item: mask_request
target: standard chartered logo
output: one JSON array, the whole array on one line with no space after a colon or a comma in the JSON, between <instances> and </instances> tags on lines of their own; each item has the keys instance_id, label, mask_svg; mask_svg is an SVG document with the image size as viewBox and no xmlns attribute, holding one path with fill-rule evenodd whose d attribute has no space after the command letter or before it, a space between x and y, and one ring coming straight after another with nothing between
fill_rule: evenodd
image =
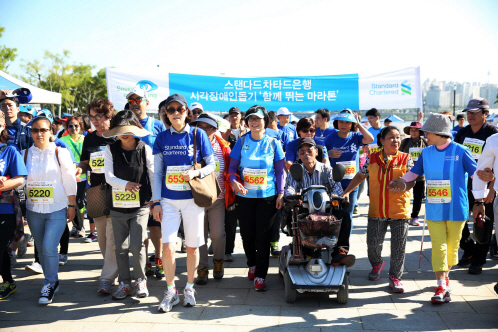
<instances>
[{"instance_id":1,"label":"standard chartered logo","mask_svg":"<svg viewBox=\"0 0 498 332\"><path fill-rule=\"evenodd\" d=\"M411 83L409 83L406 79L405 81L401 83L401 89L402 95L411 95Z\"/></svg>"}]
</instances>

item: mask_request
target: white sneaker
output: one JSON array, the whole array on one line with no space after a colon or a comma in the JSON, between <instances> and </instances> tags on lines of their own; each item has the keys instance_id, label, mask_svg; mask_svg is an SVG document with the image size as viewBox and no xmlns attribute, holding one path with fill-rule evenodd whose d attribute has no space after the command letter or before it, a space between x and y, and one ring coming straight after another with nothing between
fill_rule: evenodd
<instances>
[{"instance_id":1,"label":"white sneaker","mask_svg":"<svg viewBox=\"0 0 498 332\"><path fill-rule=\"evenodd\" d=\"M183 306L186 307L191 307L196 305L195 296L194 297L195 291L193 288L187 289L186 287L184 290L184 299Z\"/></svg>"},{"instance_id":2,"label":"white sneaker","mask_svg":"<svg viewBox=\"0 0 498 332\"><path fill-rule=\"evenodd\" d=\"M77 234L79 238L84 238L86 236L86 232L84 227L82 227L82 229L78 232L77 233Z\"/></svg>"},{"instance_id":3,"label":"white sneaker","mask_svg":"<svg viewBox=\"0 0 498 332\"><path fill-rule=\"evenodd\" d=\"M140 278L138 278L135 284L135 295L140 298L143 298L148 296L149 294L146 281Z\"/></svg>"},{"instance_id":4,"label":"white sneaker","mask_svg":"<svg viewBox=\"0 0 498 332\"><path fill-rule=\"evenodd\" d=\"M169 292L166 290L164 293L164 297L158 308L158 311L163 312L168 312L172 310L173 306L177 305L180 301L177 290Z\"/></svg>"},{"instance_id":5,"label":"white sneaker","mask_svg":"<svg viewBox=\"0 0 498 332\"><path fill-rule=\"evenodd\" d=\"M117 291L112 295L112 298L116 300L120 300L125 298L130 295L131 295L132 291L131 285L121 282L119 287Z\"/></svg>"},{"instance_id":6,"label":"white sneaker","mask_svg":"<svg viewBox=\"0 0 498 332\"><path fill-rule=\"evenodd\" d=\"M105 294L109 294L111 290L111 282L108 280L101 280L99 285L98 292L99 293Z\"/></svg>"},{"instance_id":7,"label":"white sneaker","mask_svg":"<svg viewBox=\"0 0 498 332\"><path fill-rule=\"evenodd\" d=\"M30 265L26 265L25 268L26 271L38 274L43 274L43 269L40 263L33 261Z\"/></svg>"}]
</instances>

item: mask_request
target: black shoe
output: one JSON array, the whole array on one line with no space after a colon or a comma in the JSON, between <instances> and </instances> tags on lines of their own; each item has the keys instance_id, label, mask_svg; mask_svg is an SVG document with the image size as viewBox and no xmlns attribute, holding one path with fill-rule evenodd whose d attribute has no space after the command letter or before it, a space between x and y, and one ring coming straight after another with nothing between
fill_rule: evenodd
<instances>
[{"instance_id":1,"label":"black shoe","mask_svg":"<svg viewBox=\"0 0 498 332\"><path fill-rule=\"evenodd\" d=\"M470 260L471 256L468 256L464 255L459 261L457 265L461 267L463 267L469 265L471 263Z\"/></svg>"},{"instance_id":2,"label":"black shoe","mask_svg":"<svg viewBox=\"0 0 498 332\"><path fill-rule=\"evenodd\" d=\"M154 254L150 256L149 259L150 262L155 262L155 254Z\"/></svg>"},{"instance_id":3,"label":"black shoe","mask_svg":"<svg viewBox=\"0 0 498 332\"><path fill-rule=\"evenodd\" d=\"M482 266L478 264L473 262L469 267L468 272L470 274L481 274L482 270Z\"/></svg>"},{"instance_id":4,"label":"black shoe","mask_svg":"<svg viewBox=\"0 0 498 332\"><path fill-rule=\"evenodd\" d=\"M356 259L354 255L350 255L346 253L343 249L339 249L339 251L333 258L331 264L332 266L345 265L346 267L350 267L354 265Z\"/></svg>"},{"instance_id":5,"label":"black shoe","mask_svg":"<svg viewBox=\"0 0 498 332\"><path fill-rule=\"evenodd\" d=\"M59 282L57 281L55 285L52 287L48 285L46 285L42 288L39 300L39 304L48 304L52 303L54 296L55 292L57 292L59 287Z\"/></svg>"}]
</instances>

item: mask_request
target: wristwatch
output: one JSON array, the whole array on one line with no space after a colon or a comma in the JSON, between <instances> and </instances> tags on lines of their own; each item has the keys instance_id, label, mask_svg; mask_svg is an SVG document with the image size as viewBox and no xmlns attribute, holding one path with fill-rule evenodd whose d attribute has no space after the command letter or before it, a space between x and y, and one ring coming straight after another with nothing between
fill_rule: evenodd
<instances>
[{"instance_id":1,"label":"wristwatch","mask_svg":"<svg viewBox=\"0 0 498 332\"><path fill-rule=\"evenodd\" d=\"M76 208L75 207L75 205L68 205L68 207Z\"/></svg>"}]
</instances>

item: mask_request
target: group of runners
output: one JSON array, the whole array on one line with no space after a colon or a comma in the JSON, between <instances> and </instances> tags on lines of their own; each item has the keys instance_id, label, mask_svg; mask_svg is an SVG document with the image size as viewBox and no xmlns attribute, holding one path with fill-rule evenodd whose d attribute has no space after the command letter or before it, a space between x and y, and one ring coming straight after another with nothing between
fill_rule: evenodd
<instances>
[{"instance_id":1,"label":"group of runners","mask_svg":"<svg viewBox=\"0 0 498 332\"><path fill-rule=\"evenodd\" d=\"M205 111L200 103L188 104L185 96L173 94L159 104L160 121L146 115L149 100L146 90L137 88L127 94L125 110L117 112L109 100L97 99L87 105L87 118L71 116L64 119L61 130L49 110L34 112L21 122L23 98L6 90L0 91L0 190L0 248L1 270L0 300L15 293L17 286L11 274L11 259L29 240L22 223L26 220L35 243L36 259L26 270L45 275L38 303L50 304L59 288L58 269L67 262L67 245L69 234L84 233L83 218L86 205L91 224L87 242L97 241L104 260L97 291L118 300L131 296L148 297L147 278L152 275L166 280L167 288L157 310L167 313L181 301L175 283L175 253L178 236L182 238L182 248L186 253L187 282L183 289L183 306L196 305L194 286L208 284L211 252L213 279L223 279L225 261L232 261L237 223L240 229L249 275L256 291L265 291L270 255L278 256L278 241L285 196L294 194L299 187L288 170L293 163L302 163L306 171L302 183L308 185L328 183L334 194L344 196L351 204L342 212L343 222L337 247L332 254L332 264L351 266L356 262L349 243L358 198L366 182L370 200L367 233L368 258L372 266L368 279L378 280L385 265L381 254L387 228L391 229L391 255L388 283L393 292L404 292L402 281L408 225L419 226L418 217L424 198L427 222L432 244L432 264L437 284L432 303L451 302L449 272L453 265L469 266L469 273L480 274L486 261L491 235L480 244L473 241L468 226L470 208L494 221L493 204L495 195L492 150L497 143L485 144L498 130L485 122L490 107L484 98L472 99L465 111L469 125L452 128L450 115L432 113L423 125L419 120L401 130L393 126L381 126L379 110L372 109L365 113L371 126L366 130L358 113L345 108L333 120L328 109L318 109L313 117L304 117L294 125L289 123L291 112L284 106L274 113L257 104L244 112L233 106L227 116L231 128L223 128L220 119ZM204 178L214 172L221 191L213 205L204 208L197 205L190 186L192 179ZM339 163L346 169L343 181L334 183L331 171ZM149 242L153 244L155 269L149 261L147 249ZM477 162L489 151L482 168ZM464 248L463 258L458 259L458 247ZM133 256L133 275L130 269L129 253ZM67 224L72 221L75 227L70 233ZM412 187L414 195L413 207L410 203Z\"/></svg>"}]
</instances>

